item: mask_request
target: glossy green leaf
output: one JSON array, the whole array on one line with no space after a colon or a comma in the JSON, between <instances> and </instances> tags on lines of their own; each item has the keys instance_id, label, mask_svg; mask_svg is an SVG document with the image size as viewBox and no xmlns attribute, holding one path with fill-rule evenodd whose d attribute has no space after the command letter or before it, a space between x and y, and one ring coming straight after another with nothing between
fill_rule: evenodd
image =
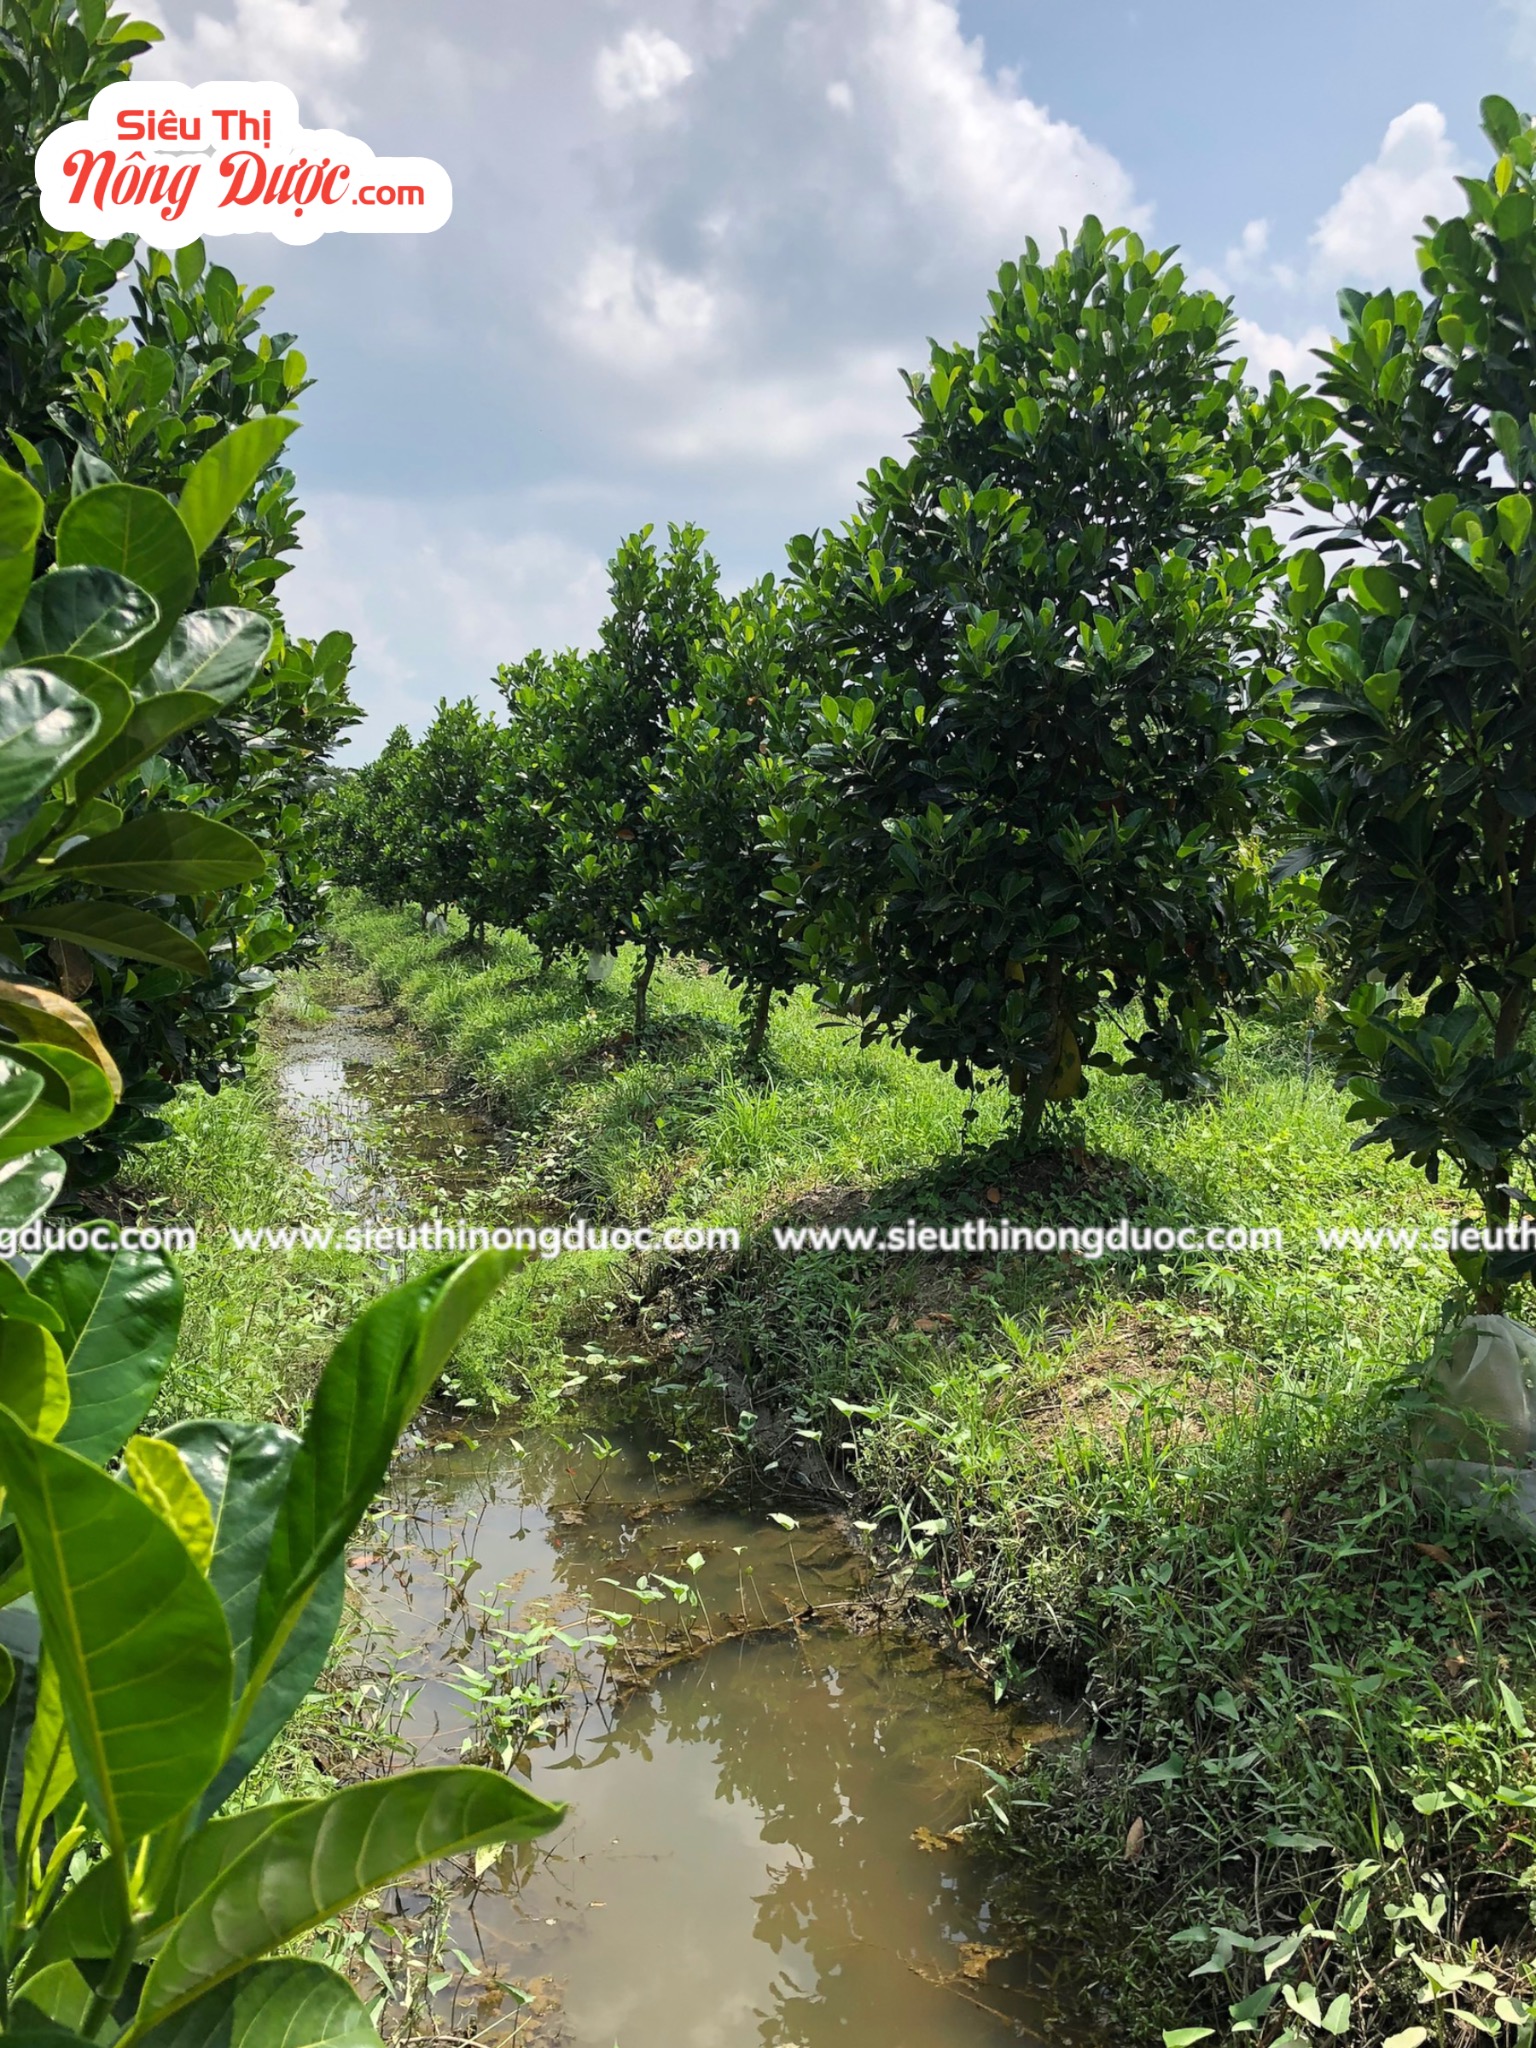
<instances>
[{"instance_id":1,"label":"glossy green leaf","mask_svg":"<svg viewBox=\"0 0 1536 2048\"><path fill-rule=\"evenodd\" d=\"M10 660L25 662L56 656L76 656L97 662L125 651L156 628L160 615L154 599L137 584L105 567L79 567L55 570L33 583L7 651Z\"/></svg>"},{"instance_id":2,"label":"glossy green leaf","mask_svg":"<svg viewBox=\"0 0 1536 2048\"><path fill-rule=\"evenodd\" d=\"M0 1163L0 1230L19 1231L45 1213L62 1191L66 1170L63 1156L45 1146Z\"/></svg>"},{"instance_id":3,"label":"glossy green leaf","mask_svg":"<svg viewBox=\"0 0 1536 2048\"><path fill-rule=\"evenodd\" d=\"M224 708L236 701L259 675L272 643L272 625L262 614L233 607L190 612L178 620L167 643L142 685L146 692L192 691L211 698Z\"/></svg>"},{"instance_id":4,"label":"glossy green leaf","mask_svg":"<svg viewBox=\"0 0 1536 2048\"><path fill-rule=\"evenodd\" d=\"M19 1126L36 1103L43 1091L43 1078L28 1066L8 1059L0 1051L0 1158L16 1156L16 1152L28 1149L26 1145L14 1146L9 1145L10 1134Z\"/></svg>"},{"instance_id":5,"label":"glossy green leaf","mask_svg":"<svg viewBox=\"0 0 1536 2048\"><path fill-rule=\"evenodd\" d=\"M56 1336L62 1335L64 1327L62 1318L52 1306L33 1294L13 1267L0 1260L0 1316L20 1320L36 1322Z\"/></svg>"},{"instance_id":6,"label":"glossy green leaf","mask_svg":"<svg viewBox=\"0 0 1536 2048\"><path fill-rule=\"evenodd\" d=\"M76 776L76 791L82 795L97 794L163 749L170 739L206 721L221 708L216 699L196 692L174 691L146 698L134 705L123 727L106 747L93 751Z\"/></svg>"},{"instance_id":7,"label":"glossy green leaf","mask_svg":"<svg viewBox=\"0 0 1536 2048\"><path fill-rule=\"evenodd\" d=\"M55 1311L62 1321L61 1347L70 1384L70 1413L58 1441L95 1464L104 1464L118 1454L149 1412L176 1346L183 1308L183 1285L174 1264L160 1252L117 1248L49 1253L28 1276L31 1293Z\"/></svg>"},{"instance_id":8,"label":"glossy green leaf","mask_svg":"<svg viewBox=\"0 0 1536 2048\"><path fill-rule=\"evenodd\" d=\"M81 2028L88 2018L92 1999L91 1990L72 1961L63 1960L31 1978L28 1983L25 1998L16 2010L15 2023L25 2032L26 2026L42 2021L55 2028ZM15 2038L13 2027L7 2029L5 2040Z\"/></svg>"},{"instance_id":9,"label":"glossy green leaf","mask_svg":"<svg viewBox=\"0 0 1536 2048\"><path fill-rule=\"evenodd\" d=\"M98 662L76 655L60 653L37 657L30 665L59 678L96 707L101 721L86 753L87 760L112 740L128 721L134 706L133 694L125 683Z\"/></svg>"},{"instance_id":10,"label":"glossy green leaf","mask_svg":"<svg viewBox=\"0 0 1536 2048\"><path fill-rule=\"evenodd\" d=\"M340 1912L374 1889L429 1862L490 1841L529 1841L558 1825L565 1809L541 1802L514 1778L465 1766L411 1772L351 1786L293 1812L260 1837L193 1902L169 1932L144 1987L140 2012L153 2024L172 2016L205 1990Z\"/></svg>"},{"instance_id":11,"label":"glossy green leaf","mask_svg":"<svg viewBox=\"0 0 1536 2048\"><path fill-rule=\"evenodd\" d=\"M197 943L159 916L105 900L30 907L10 919L16 929L30 934L63 939L112 957L138 960L169 966L201 979L210 971L207 955Z\"/></svg>"},{"instance_id":12,"label":"glossy green leaf","mask_svg":"<svg viewBox=\"0 0 1536 2048\"><path fill-rule=\"evenodd\" d=\"M226 524L299 423L293 418L267 416L245 422L204 454L196 464L183 487L178 509L197 556L201 556Z\"/></svg>"},{"instance_id":13,"label":"glossy green leaf","mask_svg":"<svg viewBox=\"0 0 1536 2048\"><path fill-rule=\"evenodd\" d=\"M144 1925L143 1938L149 1944L255 1842L288 1815L303 1809L307 1801L263 1802L234 1815L221 1817L191 1831L159 1890ZM94 1863L56 1906L28 1960L29 1968L40 1968L61 1957L101 1958L113 1954L123 1925L121 1868L111 1856Z\"/></svg>"},{"instance_id":14,"label":"glossy green leaf","mask_svg":"<svg viewBox=\"0 0 1536 2048\"><path fill-rule=\"evenodd\" d=\"M223 1983L142 2037L143 2048L379 2048L380 2038L362 2001L346 1980L320 1962L286 1958L255 1964Z\"/></svg>"},{"instance_id":15,"label":"glossy green leaf","mask_svg":"<svg viewBox=\"0 0 1536 2048\"><path fill-rule=\"evenodd\" d=\"M214 1517L214 1548L209 1577L222 1603L231 1635L237 1698L248 1678L257 1603L275 1523L300 1439L276 1424L199 1420L171 1426L164 1438L178 1450L206 1496ZM319 1677L340 1619L345 1598L345 1557L336 1555L287 1638L251 1712L233 1753L203 1798L204 1811L212 1811L234 1790L264 1753Z\"/></svg>"},{"instance_id":16,"label":"glossy green leaf","mask_svg":"<svg viewBox=\"0 0 1536 2048\"><path fill-rule=\"evenodd\" d=\"M0 1136L0 1158L16 1159L19 1154L32 1153L95 1128L109 1120L117 1101L107 1077L98 1063L59 1046L23 1042L4 1046L5 1057L40 1074L43 1084L40 1096L23 1117Z\"/></svg>"},{"instance_id":17,"label":"glossy green leaf","mask_svg":"<svg viewBox=\"0 0 1536 2048\"><path fill-rule=\"evenodd\" d=\"M20 1532L48 1653L57 1664L62 1707L84 1796L106 1840L117 1851L168 1822L193 1803L218 1766L230 1703L231 1663L228 1633L217 1598L189 1555L158 1515L121 1485L68 1449L39 1442L0 1410L0 1471Z\"/></svg>"},{"instance_id":18,"label":"glossy green leaf","mask_svg":"<svg viewBox=\"0 0 1536 2048\"><path fill-rule=\"evenodd\" d=\"M0 644L9 638L26 600L32 581L36 543L42 526L43 504L37 492L16 471L0 466Z\"/></svg>"},{"instance_id":19,"label":"glossy green leaf","mask_svg":"<svg viewBox=\"0 0 1536 2048\"><path fill-rule=\"evenodd\" d=\"M24 806L61 778L90 746L102 722L97 708L64 681L40 669L12 668L0 672L0 819L13 819Z\"/></svg>"},{"instance_id":20,"label":"glossy green leaf","mask_svg":"<svg viewBox=\"0 0 1536 2048\"><path fill-rule=\"evenodd\" d=\"M176 509L159 492L140 486L117 483L97 487L74 499L59 518L55 549L60 566L104 566L129 579L152 597L160 610L155 628L111 664L130 679L146 671L194 594L197 582L197 551Z\"/></svg>"},{"instance_id":21,"label":"glossy green leaf","mask_svg":"<svg viewBox=\"0 0 1536 2048\"><path fill-rule=\"evenodd\" d=\"M513 1255L486 1252L446 1265L388 1293L369 1307L340 1339L322 1373L272 1539L254 1626L254 1654L258 1664L281 1637L321 1573L339 1555L382 1481L399 1435L432 1386L467 1319L519 1260Z\"/></svg>"},{"instance_id":22,"label":"glossy green leaf","mask_svg":"<svg viewBox=\"0 0 1536 2048\"><path fill-rule=\"evenodd\" d=\"M55 865L55 872L89 879L131 893L199 894L237 886L262 874L266 863L254 843L228 825L191 811L147 812L114 831L68 851Z\"/></svg>"},{"instance_id":23,"label":"glossy green leaf","mask_svg":"<svg viewBox=\"0 0 1536 2048\"><path fill-rule=\"evenodd\" d=\"M1497 521L1501 537L1512 552L1518 553L1523 549L1530 534L1533 515L1531 501L1523 495L1508 495L1499 500L1496 509Z\"/></svg>"}]
</instances>

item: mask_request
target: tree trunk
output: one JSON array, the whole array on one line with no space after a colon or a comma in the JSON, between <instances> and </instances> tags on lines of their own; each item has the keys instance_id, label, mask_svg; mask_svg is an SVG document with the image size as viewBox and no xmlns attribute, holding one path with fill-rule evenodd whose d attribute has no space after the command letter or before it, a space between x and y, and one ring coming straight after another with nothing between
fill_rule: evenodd
<instances>
[{"instance_id":1,"label":"tree trunk","mask_svg":"<svg viewBox=\"0 0 1536 2048\"><path fill-rule=\"evenodd\" d=\"M659 955L653 950L647 949L642 968L634 983L634 1035L637 1041L644 1037L647 1025L648 992Z\"/></svg>"},{"instance_id":2,"label":"tree trunk","mask_svg":"<svg viewBox=\"0 0 1536 2048\"><path fill-rule=\"evenodd\" d=\"M766 985L757 991L743 1057L751 1064L760 1060L765 1045L774 993L772 985Z\"/></svg>"},{"instance_id":3,"label":"tree trunk","mask_svg":"<svg viewBox=\"0 0 1536 2048\"><path fill-rule=\"evenodd\" d=\"M1530 998L1528 986L1522 983L1505 988L1495 1023L1494 1057L1505 1058L1517 1050L1529 1020ZM1486 1225L1494 1231L1513 1222L1513 1207L1507 1189L1515 1171L1514 1158L1501 1158L1493 1175L1484 1182L1481 1191ZM1485 1277L1475 1293L1474 1309L1477 1314L1503 1315L1510 1284Z\"/></svg>"}]
</instances>

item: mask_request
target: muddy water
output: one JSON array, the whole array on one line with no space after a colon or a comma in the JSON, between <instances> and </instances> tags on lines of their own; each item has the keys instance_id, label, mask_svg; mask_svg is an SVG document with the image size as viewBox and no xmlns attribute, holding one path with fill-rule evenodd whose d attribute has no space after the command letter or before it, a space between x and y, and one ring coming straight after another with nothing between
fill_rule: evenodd
<instances>
[{"instance_id":1,"label":"muddy water","mask_svg":"<svg viewBox=\"0 0 1536 2048\"><path fill-rule=\"evenodd\" d=\"M1005 2042L1093 2041L1058 1992L1065 1960L1022 1939L1008 1868L957 1837L986 1782L979 1764L1001 1765L1056 1731L992 1709L986 1693L917 1640L867 1626L866 1565L834 1522L791 1510L793 1529L726 1495L701 1497L670 1469L666 1442L592 1424L559 1433L466 1432L441 1422L398 1465L370 1545L352 1561L366 1613L413 1692L401 1731L418 1759L501 1761L571 1812L557 1833L460 1878L451 1911L452 1941L474 1968L453 1986L456 2030L556 2048L1000 2048ZM343 1204L385 1211L446 1161L461 1190L495 1171L489 1136L442 1103L378 1014L354 1013L295 1036L282 1081L315 1169ZM545 1702L517 1709L517 1687L530 1686Z\"/></svg>"}]
</instances>

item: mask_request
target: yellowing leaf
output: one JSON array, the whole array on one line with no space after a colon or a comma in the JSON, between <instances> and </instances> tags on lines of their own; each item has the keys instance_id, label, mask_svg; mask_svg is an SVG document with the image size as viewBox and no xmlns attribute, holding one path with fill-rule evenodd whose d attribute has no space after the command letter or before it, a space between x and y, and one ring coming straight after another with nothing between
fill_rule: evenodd
<instances>
[{"instance_id":1,"label":"yellowing leaf","mask_svg":"<svg viewBox=\"0 0 1536 2048\"><path fill-rule=\"evenodd\" d=\"M37 1437L50 1442L57 1436L69 1414L70 1398L67 1368L62 1350L53 1335L38 1323L9 1316L0 1321L0 1402Z\"/></svg>"},{"instance_id":2,"label":"yellowing leaf","mask_svg":"<svg viewBox=\"0 0 1536 2048\"><path fill-rule=\"evenodd\" d=\"M1081 1092L1083 1069L1079 1044L1071 1028L1063 1026L1057 1063L1048 1091L1049 1100L1062 1101L1074 1099Z\"/></svg>"},{"instance_id":3,"label":"yellowing leaf","mask_svg":"<svg viewBox=\"0 0 1536 2048\"><path fill-rule=\"evenodd\" d=\"M22 1800L18 1825L18 1841L35 1843L42 1823L53 1812L77 1777L65 1727L56 1665L45 1655L41 1663L35 1712L25 1754Z\"/></svg>"},{"instance_id":4,"label":"yellowing leaf","mask_svg":"<svg viewBox=\"0 0 1536 2048\"><path fill-rule=\"evenodd\" d=\"M175 1532L201 1571L207 1573L214 1546L214 1525L209 1502L176 1447L160 1438L136 1436L125 1446L124 1459L134 1490Z\"/></svg>"},{"instance_id":5,"label":"yellowing leaf","mask_svg":"<svg viewBox=\"0 0 1536 2048\"><path fill-rule=\"evenodd\" d=\"M0 981L0 1023L15 1034L20 1042L56 1046L90 1060L105 1075L115 1099L121 1100L123 1088L122 1076L88 1014L72 1002L48 988L10 981Z\"/></svg>"}]
</instances>

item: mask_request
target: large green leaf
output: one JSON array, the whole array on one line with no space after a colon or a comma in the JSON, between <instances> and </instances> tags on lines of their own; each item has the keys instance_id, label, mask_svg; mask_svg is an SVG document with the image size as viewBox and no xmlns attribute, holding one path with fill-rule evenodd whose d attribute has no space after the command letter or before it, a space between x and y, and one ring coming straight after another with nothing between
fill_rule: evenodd
<instances>
[{"instance_id":1,"label":"large green leaf","mask_svg":"<svg viewBox=\"0 0 1536 2048\"><path fill-rule=\"evenodd\" d=\"M63 1711L84 1796L105 1839L117 1851L162 1826L194 1803L218 1767L232 1694L229 1635L216 1595L185 1549L152 1508L75 1452L38 1441L0 1409L0 1474L16 1519L49 1654L57 1666Z\"/></svg>"},{"instance_id":2,"label":"large green leaf","mask_svg":"<svg viewBox=\"0 0 1536 2048\"><path fill-rule=\"evenodd\" d=\"M208 1993L141 2038L145 2048L379 2048L380 2038L363 2003L347 1981L322 1963L296 1959L282 1959L255 1964Z\"/></svg>"},{"instance_id":3,"label":"large green leaf","mask_svg":"<svg viewBox=\"0 0 1536 2048\"><path fill-rule=\"evenodd\" d=\"M485 1252L443 1266L386 1294L364 1311L338 1342L320 1378L273 1534L254 1627L254 1654L258 1667L291 1624L296 1610L348 1540L383 1479L400 1433L430 1389L468 1316L518 1261L516 1255Z\"/></svg>"},{"instance_id":4,"label":"large green leaf","mask_svg":"<svg viewBox=\"0 0 1536 2048\"><path fill-rule=\"evenodd\" d=\"M26 1284L12 1266L0 1261L0 1315L19 1320L36 1322L56 1336L62 1336L64 1327L63 1319L52 1306L32 1294Z\"/></svg>"},{"instance_id":5,"label":"large green leaf","mask_svg":"<svg viewBox=\"0 0 1536 2048\"><path fill-rule=\"evenodd\" d=\"M25 1115L0 1135L0 1159L13 1160L98 1127L111 1116L117 1104L110 1082L98 1063L60 1046L28 1042L4 1046L5 1057L38 1073L44 1083L39 1097Z\"/></svg>"},{"instance_id":6,"label":"large green leaf","mask_svg":"<svg viewBox=\"0 0 1536 2048\"><path fill-rule=\"evenodd\" d=\"M58 653L35 658L29 665L58 677L95 706L100 716L100 723L88 750L88 757L98 752L116 736L127 722L134 708L133 696L127 685L98 662L74 654Z\"/></svg>"},{"instance_id":7,"label":"large green leaf","mask_svg":"<svg viewBox=\"0 0 1536 2048\"><path fill-rule=\"evenodd\" d=\"M153 598L133 581L106 568L93 566L57 569L33 583L6 650L7 659L22 662L57 656L75 656L99 662L127 650L156 628L160 614Z\"/></svg>"},{"instance_id":8,"label":"large green leaf","mask_svg":"<svg viewBox=\"0 0 1536 2048\"><path fill-rule=\"evenodd\" d=\"M15 471L7 468L0 469L0 644L8 639L26 600L32 580L36 542L42 526L43 503L36 491Z\"/></svg>"},{"instance_id":9,"label":"large green leaf","mask_svg":"<svg viewBox=\"0 0 1536 2048\"><path fill-rule=\"evenodd\" d=\"M235 887L262 874L265 860L254 843L230 826L191 811L153 812L131 819L119 829L71 849L56 862L54 872L89 879L132 894L197 894Z\"/></svg>"},{"instance_id":10,"label":"large green leaf","mask_svg":"<svg viewBox=\"0 0 1536 2048\"><path fill-rule=\"evenodd\" d=\"M183 1308L183 1285L174 1264L160 1252L117 1248L51 1252L29 1274L29 1290L57 1312L63 1323L61 1345L70 1386L70 1411L58 1441L97 1465L116 1457L149 1411L176 1346Z\"/></svg>"},{"instance_id":11,"label":"large green leaf","mask_svg":"<svg viewBox=\"0 0 1536 2048\"><path fill-rule=\"evenodd\" d=\"M162 1929L177 1918L262 1836L286 1817L307 1807L307 1800L262 1802L237 1814L218 1818L190 1832L158 1891L142 1929L142 1943L154 1946ZM93 1863L60 1900L27 1959L27 1970L38 1970L63 1957L103 1958L114 1953L122 1929L124 1886L121 1868L110 1855Z\"/></svg>"},{"instance_id":12,"label":"large green leaf","mask_svg":"<svg viewBox=\"0 0 1536 2048\"><path fill-rule=\"evenodd\" d=\"M157 2024L188 2005L200 1993L319 1925L375 1889L435 1859L493 1841L528 1841L560 1824L565 1809L541 1801L518 1782L495 1771L445 1766L358 1784L304 1805L257 1839L194 1901L170 1931L143 1989L140 2023Z\"/></svg>"},{"instance_id":13,"label":"large green leaf","mask_svg":"<svg viewBox=\"0 0 1536 2048\"><path fill-rule=\"evenodd\" d=\"M228 707L246 691L259 673L272 643L272 625L261 614L232 606L189 613L178 620L166 645L142 685L147 693L192 691L214 699L222 707Z\"/></svg>"},{"instance_id":14,"label":"large green leaf","mask_svg":"<svg viewBox=\"0 0 1536 2048\"><path fill-rule=\"evenodd\" d=\"M257 1603L274 1527L300 1439L291 1432L271 1423L248 1424L221 1420L196 1420L175 1425L163 1434L180 1453L208 1499L214 1518L214 1550L209 1576L223 1606L232 1641L237 1699L247 1682ZM319 1677L340 1619L345 1597L345 1558L338 1552L288 1636L248 1718L236 1748L204 1796L203 1811L215 1810L254 1767Z\"/></svg>"},{"instance_id":15,"label":"large green leaf","mask_svg":"<svg viewBox=\"0 0 1536 2048\"><path fill-rule=\"evenodd\" d=\"M122 729L106 747L94 751L77 775L76 788L80 795L92 795L106 788L158 752L176 735L206 721L221 708L216 698L194 691L172 691L143 699L134 706Z\"/></svg>"},{"instance_id":16,"label":"large green leaf","mask_svg":"<svg viewBox=\"0 0 1536 2048\"><path fill-rule=\"evenodd\" d=\"M8 1059L0 1052L0 1158L16 1156L17 1151L27 1150L27 1146L11 1147L8 1142L10 1133L22 1122L43 1092L44 1084L43 1077L28 1066Z\"/></svg>"},{"instance_id":17,"label":"large green leaf","mask_svg":"<svg viewBox=\"0 0 1536 2048\"><path fill-rule=\"evenodd\" d=\"M201 979L209 970L208 956L197 943L161 917L120 904L103 901L48 904L11 916L12 925L23 932L67 940L111 957L141 960L172 967Z\"/></svg>"},{"instance_id":18,"label":"large green leaf","mask_svg":"<svg viewBox=\"0 0 1536 2048\"><path fill-rule=\"evenodd\" d=\"M25 1998L14 2010L12 2024L6 2029L5 2040L34 2038L27 2030L41 2024L62 2029L82 2026L88 2017L92 2001L92 1992L73 1962L65 1959L29 1980ZM71 2034L65 2034L66 2039L76 2038Z\"/></svg>"},{"instance_id":19,"label":"large green leaf","mask_svg":"<svg viewBox=\"0 0 1536 2048\"><path fill-rule=\"evenodd\" d=\"M12 668L0 672L0 820L14 819L24 806L62 777L91 746L102 719L95 705L59 678L40 669Z\"/></svg>"},{"instance_id":20,"label":"large green leaf","mask_svg":"<svg viewBox=\"0 0 1536 2048\"><path fill-rule=\"evenodd\" d=\"M299 423L291 418L266 416L243 423L203 455L182 487L178 511L198 557L209 547Z\"/></svg>"},{"instance_id":21,"label":"large green leaf","mask_svg":"<svg viewBox=\"0 0 1536 2048\"><path fill-rule=\"evenodd\" d=\"M65 1162L59 1153L46 1147L0 1163L0 1229L11 1231L21 1230L45 1213L61 1192L66 1172Z\"/></svg>"},{"instance_id":22,"label":"large green leaf","mask_svg":"<svg viewBox=\"0 0 1536 2048\"><path fill-rule=\"evenodd\" d=\"M150 594L159 608L159 619L151 631L111 663L128 680L148 669L193 595L197 584L197 551L177 511L159 492L140 486L116 483L99 486L74 499L59 518L55 550L60 567L98 565L119 573Z\"/></svg>"}]
</instances>

